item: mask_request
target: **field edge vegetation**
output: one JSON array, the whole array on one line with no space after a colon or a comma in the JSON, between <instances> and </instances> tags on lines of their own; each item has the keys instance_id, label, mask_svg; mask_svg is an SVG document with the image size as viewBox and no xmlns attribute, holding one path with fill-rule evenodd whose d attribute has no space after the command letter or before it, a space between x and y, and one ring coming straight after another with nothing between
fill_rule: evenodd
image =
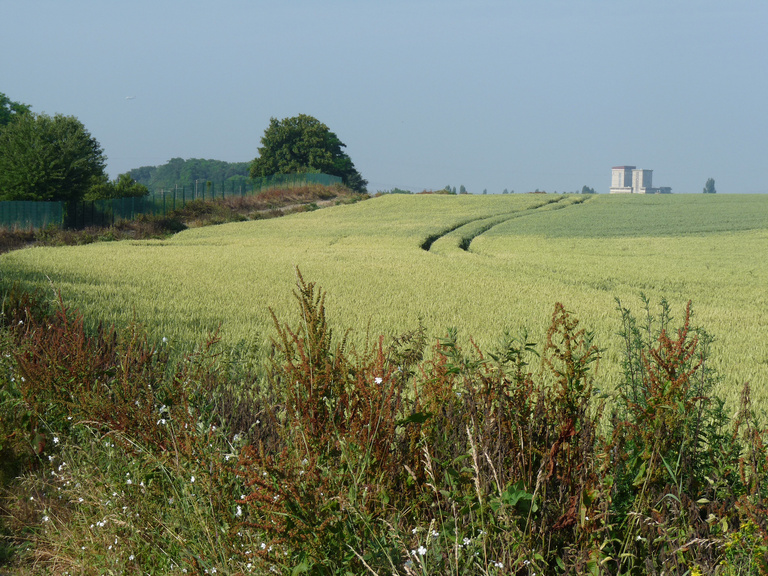
<instances>
[{"instance_id":1,"label":"field edge vegetation","mask_svg":"<svg viewBox=\"0 0 768 576\"><path fill-rule=\"evenodd\" d=\"M295 322L286 323L275 315L272 353L263 368L251 373L232 373L220 353L215 334L182 361L173 364L163 343L151 344L140 328L86 330L82 316L61 302L51 310L37 295L13 289L4 295L0 355L0 444L3 482L0 560L11 574L43 573L344 574L765 574L768 568L768 433L759 426L745 385L737 414L730 418L712 389L719 376L710 369L709 335L691 323L691 303L675 325L665 301L634 313L617 302L617 323L623 349L623 382L610 409L599 392L599 342L560 304L555 304L549 328L536 345L529 334L511 335L496 350L461 349L453 332L431 344L422 328L355 348L329 329L323 290L297 274ZM546 385L535 365L550 375Z\"/></svg>"},{"instance_id":2,"label":"field edge vegetation","mask_svg":"<svg viewBox=\"0 0 768 576\"><path fill-rule=\"evenodd\" d=\"M316 210L327 206L357 202L369 197L365 194L357 193L342 185L327 186L318 184L268 189L254 196L230 197L213 200L195 200L162 216L142 215L134 220L125 220L108 227L88 227L84 229L63 229L54 225L40 230L0 229L0 253L32 246L50 246L83 245L95 242L126 240L159 239L166 238L186 229L235 222L273 218L290 214Z\"/></svg>"}]
</instances>

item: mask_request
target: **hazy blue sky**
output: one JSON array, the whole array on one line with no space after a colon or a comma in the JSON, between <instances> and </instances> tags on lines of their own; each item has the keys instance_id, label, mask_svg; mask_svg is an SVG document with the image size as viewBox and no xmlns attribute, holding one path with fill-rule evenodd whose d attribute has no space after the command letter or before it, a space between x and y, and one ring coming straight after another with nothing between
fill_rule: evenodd
<instances>
[{"instance_id":1,"label":"hazy blue sky","mask_svg":"<svg viewBox=\"0 0 768 576\"><path fill-rule=\"evenodd\" d=\"M607 193L612 165L630 164L654 170L654 186L671 186L674 192L701 192L707 177L714 177L719 192L768 192L764 171L768 156L768 8L766 0L389 0L175 1L155 0L0 0L0 92L41 112L75 115L104 147L111 177L138 166L162 164L173 157L252 161L270 117L283 118L303 113L317 117L339 136L372 191L397 187L415 190L465 185L470 192L513 190L573 191L586 184Z\"/></svg>"}]
</instances>

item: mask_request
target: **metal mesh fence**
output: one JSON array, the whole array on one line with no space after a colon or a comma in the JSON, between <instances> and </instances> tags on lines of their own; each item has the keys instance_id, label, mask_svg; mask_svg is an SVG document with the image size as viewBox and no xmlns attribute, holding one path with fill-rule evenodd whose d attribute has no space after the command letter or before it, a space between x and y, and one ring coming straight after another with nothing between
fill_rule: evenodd
<instances>
[{"instance_id":1,"label":"metal mesh fence","mask_svg":"<svg viewBox=\"0 0 768 576\"><path fill-rule=\"evenodd\" d=\"M110 226L121 220L133 220L142 215L163 216L193 201L210 201L231 197L253 195L267 189L279 187L294 187L316 184L328 186L341 183L341 178L325 174L291 174L252 179L245 184L225 183L216 184L209 181L200 181L192 185L178 185L153 191L142 197L129 197L74 203L56 202L6 201L0 202L0 227L11 229L39 229L51 225L74 229L92 226Z\"/></svg>"}]
</instances>

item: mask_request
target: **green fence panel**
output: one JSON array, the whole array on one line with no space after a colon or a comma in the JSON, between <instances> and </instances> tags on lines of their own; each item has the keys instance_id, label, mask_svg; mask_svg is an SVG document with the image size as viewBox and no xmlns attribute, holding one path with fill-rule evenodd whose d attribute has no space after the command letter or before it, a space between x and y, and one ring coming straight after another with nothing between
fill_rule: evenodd
<instances>
[{"instance_id":1,"label":"green fence panel","mask_svg":"<svg viewBox=\"0 0 768 576\"><path fill-rule=\"evenodd\" d=\"M61 226L63 219L64 203L60 202L14 201L2 201L0 205L0 227L11 229L41 229L50 225Z\"/></svg>"}]
</instances>

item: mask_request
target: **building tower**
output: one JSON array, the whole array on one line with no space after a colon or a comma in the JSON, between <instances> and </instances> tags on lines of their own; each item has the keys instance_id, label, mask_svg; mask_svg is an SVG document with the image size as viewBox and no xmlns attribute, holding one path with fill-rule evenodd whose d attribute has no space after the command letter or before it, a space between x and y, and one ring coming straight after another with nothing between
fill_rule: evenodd
<instances>
[{"instance_id":1,"label":"building tower","mask_svg":"<svg viewBox=\"0 0 768 576\"><path fill-rule=\"evenodd\" d=\"M611 194L620 193L633 193L633 172L637 168L634 166L616 166L612 168L612 178L610 192Z\"/></svg>"},{"instance_id":2,"label":"building tower","mask_svg":"<svg viewBox=\"0 0 768 576\"><path fill-rule=\"evenodd\" d=\"M647 194L655 193L658 191L652 188L652 170L644 169L632 169L632 193Z\"/></svg>"}]
</instances>

